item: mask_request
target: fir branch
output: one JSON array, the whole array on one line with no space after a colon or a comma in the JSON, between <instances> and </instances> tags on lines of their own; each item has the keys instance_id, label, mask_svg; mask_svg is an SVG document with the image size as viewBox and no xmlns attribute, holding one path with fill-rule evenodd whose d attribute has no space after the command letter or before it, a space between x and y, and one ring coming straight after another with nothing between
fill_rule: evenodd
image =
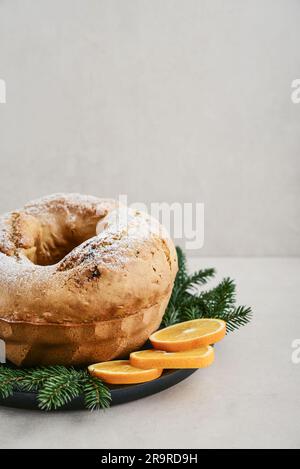
<instances>
[{"instance_id":1,"label":"fir branch","mask_svg":"<svg viewBox=\"0 0 300 469\"><path fill-rule=\"evenodd\" d=\"M240 307L235 308L228 312L227 313L225 312L222 318L226 323L227 327L227 332L232 332L238 329L238 328L247 324L251 321L252 317L252 311L250 307L242 306L238 306Z\"/></svg>"},{"instance_id":2,"label":"fir branch","mask_svg":"<svg viewBox=\"0 0 300 469\"><path fill-rule=\"evenodd\" d=\"M202 314L200 309L196 306L188 306L182 309L182 319L183 321L187 321L197 319L203 318L203 314Z\"/></svg>"},{"instance_id":3,"label":"fir branch","mask_svg":"<svg viewBox=\"0 0 300 469\"><path fill-rule=\"evenodd\" d=\"M181 248L177 247L176 248L178 264L178 272L175 281L175 287L177 282L179 285L183 285L182 284L188 276L187 272L186 261L186 257L184 253Z\"/></svg>"},{"instance_id":4,"label":"fir branch","mask_svg":"<svg viewBox=\"0 0 300 469\"><path fill-rule=\"evenodd\" d=\"M171 299L164 315L163 318L161 327L167 327L176 323L180 322L180 312L176 307Z\"/></svg>"},{"instance_id":5,"label":"fir branch","mask_svg":"<svg viewBox=\"0 0 300 469\"><path fill-rule=\"evenodd\" d=\"M22 385L22 390L29 392L36 391L40 389L46 382L49 378L54 377L58 375L62 375L67 376L68 374L68 370L65 366L56 365L58 366L39 367L26 370L26 374L22 380L21 387Z\"/></svg>"},{"instance_id":6,"label":"fir branch","mask_svg":"<svg viewBox=\"0 0 300 469\"><path fill-rule=\"evenodd\" d=\"M189 290L194 290L199 286L206 284L210 279L214 277L215 273L215 269L211 268L209 268L202 270L202 269L194 273L190 276L187 277L180 287L180 292L183 294L187 292Z\"/></svg>"},{"instance_id":7,"label":"fir branch","mask_svg":"<svg viewBox=\"0 0 300 469\"><path fill-rule=\"evenodd\" d=\"M221 283L214 288L199 295L200 301L204 302L209 310L209 314L213 314L214 316L219 314L223 314L227 309L232 307L235 303L235 296L236 286L233 280L229 278L226 278L221 281Z\"/></svg>"},{"instance_id":8,"label":"fir branch","mask_svg":"<svg viewBox=\"0 0 300 469\"><path fill-rule=\"evenodd\" d=\"M236 287L234 281L229 278L225 278L215 287L207 291L200 292L199 294L186 296L181 305L185 307L198 307L200 317L213 318L219 318L234 307L235 301L235 293Z\"/></svg>"},{"instance_id":9,"label":"fir branch","mask_svg":"<svg viewBox=\"0 0 300 469\"><path fill-rule=\"evenodd\" d=\"M99 379L90 376L86 370L77 370L71 367L57 366L42 367L27 369L19 369L15 367L7 365L0 365L0 398L5 399L12 395L14 391L18 390L30 392L36 391L38 404L39 408L43 410L54 410L64 406L70 402L75 398L82 395L86 408L91 409L96 409L105 408L110 405L111 395L109 388Z\"/></svg>"},{"instance_id":10,"label":"fir branch","mask_svg":"<svg viewBox=\"0 0 300 469\"><path fill-rule=\"evenodd\" d=\"M82 388L85 407L90 410L95 410L109 408L111 401L111 394L109 390L103 383L101 380L95 377L91 376L86 372L84 377L83 375Z\"/></svg>"},{"instance_id":11,"label":"fir branch","mask_svg":"<svg viewBox=\"0 0 300 469\"><path fill-rule=\"evenodd\" d=\"M11 396L16 389L20 389L20 384L25 374L23 370L19 369L9 368L4 365L0 365L0 398L5 399Z\"/></svg>"},{"instance_id":12,"label":"fir branch","mask_svg":"<svg viewBox=\"0 0 300 469\"><path fill-rule=\"evenodd\" d=\"M217 286L209 290L198 292L199 288L208 282L208 280L214 277L215 273L215 269L206 269L198 271L191 275L187 275L185 257L180 248L177 248L178 260L180 258L179 271L176 277L172 295L164 316L162 325L166 327L183 321L201 318L211 318L222 319L227 322L227 331L230 332L246 324L251 320L252 314L251 308L239 306L235 307L236 297L236 287L235 283L232 279L228 278L223 279ZM183 272L182 274L180 265L183 261Z\"/></svg>"},{"instance_id":13,"label":"fir branch","mask_svg":"<svg viewBox=\"0 0 300 469\"><path fill-rule=\"evenodd\" d=\"M40 408L48 411L53 409L55 410L67 404L80 395L81 391L81 387L80 383L81 375L73 369L69 370L49 377L38 392L37 400Z\"/></svg>"}]
</instances>

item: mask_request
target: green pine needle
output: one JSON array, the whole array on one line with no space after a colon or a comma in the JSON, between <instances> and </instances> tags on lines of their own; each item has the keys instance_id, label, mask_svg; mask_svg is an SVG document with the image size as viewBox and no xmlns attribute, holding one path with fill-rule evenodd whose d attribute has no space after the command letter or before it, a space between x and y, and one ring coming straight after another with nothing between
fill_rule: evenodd
<instances>
[{"instance_id":1,"label":"green pine needle","mask_svg":"<svg viewBox=\"0 0 300 469\"><path fill-rule=\"evenodd\" d=\"M180 285L184 282L187 277L188 277L186 263L187 265L186 258L186 257L183 251L178 247L176 247L178 263L178 271L175 282L175 288L177 283Z\"/></svg>"},{"instance_id":2,"label":"green pine needle","mask_svg":"<svg viewBox=\"0 0 300 469\"><path fill-rule=\"evenodd\" d=\"M223 318L224 320L227 324L227 330L228 332L232 332L240 327L245 325L249 323L252 318L252 311L250 307L243 306L239 306L239 307L233 309L227 313L224 313L224 317Z\"/></svg>"},{"instance_id":3,"label":"green pine needle","mask_svg":"<svg viewBox=\"0 0 300 469\"><path fill-rule=\"evenodd\" d=\"M5 399L11 396L15 390L30 392L37 391L37 400L39 408L46 411L55 410L66 405L75 398L82 395L84 403L87 409L99 409L109 407L111 399L111 394L109 389L100 379L90 376L86 370L77 370L71 367L58 366L40 367L28 369L20 369L7 365L0 365L0 398Z\"/></svg>"},{"instance_id":4,"label":"green pine needle","mask_svg":"<svg viewBox=\"0 0 300 469\"><path fill-rule=\"evenodd\" d=\"M103 383L103 382L96 377L93 377L87 374L86 375L83 380L83 394L85 407L90 410L95 410L109 408L111 401L111 394L109 390Z\"/></svg>"},{"instance_id":5,"label":"green pine needle","mask_svg":"<svg viewBox=\"0 0 300 469\"><path fill-rule=\"evenodd\" d=\"M4 365L0 365L0 398L5 399L11 396L16 389L19 390L20 388L20 384L25 374L24 370L18 369L10 368Z\"/></svg>"},{"instance_id":6,"label":"green pine needle","mask_svg":"<svg viewBox=\"0 0 300 469\"><path fill-rule=\"evenodd\" d=\"M174 287L169 304L163 318L162 326L164 327L185 321L201 318L214 318L221 319L227 322L227 331L231 332L246 324L251 320L252 314L251 308L242 306L235 307L236 299L236 287L235 283L232 279L228 278L223 279L217 286L209 290L199 292L199 288L207 283L215 274L215 269L210 269L200 270L191 275L187 273L185 257L181 249L177 247L177 252L179 263L179 271L176 277Z\"/></svg>"},{"instance_id":7,"label":"green pine needle","mask_svg":"<svg viewBox=\"0 0 300 469\"><path fill-rule=\"evenodd\" d=\"M7 365L0 365L0 398L5 399L12 395L15 390L20 390L30 392L36 391L39 408L43 410L54 410L64 406L77 397L82 396L85 407L90 410L99 409L104 409L110 406L111 400L111 391L100 379L90 376L87 370L77 370L71 367L57 366L40 367L28 369L21 369ZM226 278L215 287L208 290L198 290L215 276L215 270L211 268L197 271L190 276L187 271L185 255L181 249L177 248L178 263L179 267L171 297L162 322L162 328L171 325L184 321L200 318L214 318L223 319L227 324L227 332L231 332L248 323L252 317L251 308L243 306L236 306L236 285L232 279Z\"/></svg>"},{"instance_id":8,"label":"green pine needle","mask_svg":"<svg viewBox=\"0 0 300 469\"><path fill-rule=\"evenodd\" d=\"M181 314L180 316L180 311L176 306L171 299L164 315L162 322L162 327L167 327L174 324L181 322L180 320Z\"/></svg>"},{"instance_id":9,"label":"green pine needle","mask_svg":"<svg viewBox=\"0 0 300 469\"><path fill-rule=\"evenodd\" d=\"M21 385L23 390L29 392L36 391L40 389L51 377L60 376L62 375L66 377L68 376L69 372L68 368L61 366L50 366L46 367L40 367L26 370L26 374L23 380Z\"/></svg>"},{"instance_id":10,"label":"green pine needle","mask_svg":"<svg viewBox=\"0 0 300 469\"><path fill-rule=\"evenodd\" d=\"M50 376L44 383L38 393L37 399L40 409L49 411L53 409L55 410L67 404L80 395L81 391L81 374L71 368L69 371L59 374Z\"/></svg>"},{"instance_id":11,"label":"green pine needle","mask_svg":"<svg viewBox=\"0 0 300 469\"><path fill-rule=\"evenodd\" d=\"M214 277L215 273L215 271L213 268L209 268L204 270L200 270L189 276L188 275L184 282L179 286L179 294L177 298L180 299L182 295L184 295L188 290L192 291L196 289L197 287L198 286L206 284L210 279Z\"/></svg>"}]
</instances>

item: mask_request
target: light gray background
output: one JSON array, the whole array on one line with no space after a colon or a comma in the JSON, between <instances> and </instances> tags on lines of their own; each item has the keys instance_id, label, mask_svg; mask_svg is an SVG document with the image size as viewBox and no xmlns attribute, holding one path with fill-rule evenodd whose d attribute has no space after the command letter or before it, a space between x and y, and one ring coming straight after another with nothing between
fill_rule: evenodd
<instances>
[{"instance_id":1,"label":"light gray background","mask_svg":"<svg viewBox=\"0 0 300 469\"><path fill-rule=\"evenodd\" d=\"M128 194L130 202L174 201L185 202L204 202L206 207L205 245L200 253L206 255L299 255L300 143L300 106L291 103L291 81L300 77L300 2L296 0L87 0L0 0L0 76L7 82L7 105L0 105L0 174L1 190L0 211L17 208L29 199L57 191L75 191L107 196Z\"/></svg>"}]
</instances>

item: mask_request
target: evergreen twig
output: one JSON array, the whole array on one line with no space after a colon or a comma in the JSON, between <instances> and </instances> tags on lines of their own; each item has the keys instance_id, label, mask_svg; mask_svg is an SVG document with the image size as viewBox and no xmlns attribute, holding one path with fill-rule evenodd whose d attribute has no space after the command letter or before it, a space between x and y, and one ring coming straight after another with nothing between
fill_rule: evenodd
<instances>
[{"instance_id":1,"label":"evergreen twig","mask_svg":"<svg viewBox=\"0 0 300 469\"><path fill-rule=\"evenodd\" d=\"M50 376L43 384L41 388L38 392L38 396L37 396L39 407L43 410L55 410L67 404L80 395L82 389L80 381L81 381L81 373L76 371L73 369L66 369L55 375Z\"/></svg>"},{"instance_id":2,"label":"evergreen twig","mask_svg":"<svg viewBox=\"0 0 300 469\"><path fill-rule=\"evenodd\" d=\"M111 398L110 390L100 379L90 376L86 370L77 370L71 367L58 366L40 367L28 369L21 369L8 365L0 365L0 398L5 399L11 396L15 390L31 392L37 391L37 400L39 408L43 410L54 410L64 406L70 402L75 398L82 395L85 406L90 409L108 408Z\"/></svg>"},{"instance_id":3,"label":"evergreen twig","mask_svg":"<svg viewBox=\"0 0 300 469\"><path fill-rule=\"evenodd\" d=\"M16 389L20 389L20 384L25 375L24 370L18 369L10 368L4 365L0 365L0 397L3 399L10 397Z\"/></svg>"},{"instance_id":4,"label":"evergreen twig","mask_svg":"<svg viewBox=\"0 0 300 469\"><path fill-rule=\"evenodd\" d=\"M227 322L227 331L231 332L246 324L251 320L252 314L251 308L243 306L235 307L236 297L236 287L235 283L232 279L228 278L223 279L217 286L209 290L199 292L199 288L207 283L215 274L215 269L210 269L200 270L191 275L187 273L185 257L181 249L177 247L177 253L179 261L179 271L176 278L170 301L163 319L163 327L175 324L183 321L201 318L213 318L222 319Z\"/></svg>"},{"instance_id":5,"label":"evergreen twig","mask_svg":"<svg viewBox=\"0 0 300 469\"><path fill-rule=\"evenodd\" d=\"M65 376L69 373L68 368L61 366L49 366L47 367L40 367L26 370L27 372L22 382L22 389L25 391L30 392L39 390L45 384L47 380L58 375L62 375Z\"/></svg>"},{"instance_id":6,"label":"evergreen twig","mask_svg":"<svg viewBox=\"0 0 300 469\"><path fill-rule=\"evenodd\" d=\"M108 408L111 402L111 394L108 388L104 385L102 381L95 377L90 376L86 373L83 379L83 394L85 407L90 410L94 410Z\"/></svg>"}]
</instances>

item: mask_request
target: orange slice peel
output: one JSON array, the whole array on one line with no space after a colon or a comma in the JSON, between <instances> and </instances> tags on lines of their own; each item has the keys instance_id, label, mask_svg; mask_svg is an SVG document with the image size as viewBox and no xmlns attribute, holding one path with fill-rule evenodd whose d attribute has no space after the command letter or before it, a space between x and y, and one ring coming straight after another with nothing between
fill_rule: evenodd
<instances>
[{"instance_id":1,"label":"orange slice peel","mask_svg":"<svg viewBox=\"0 0 300 469\"><path fill-rule=\"evenodd\" d=\"M177 352L170 352L155 350L146 350L130 353L130 362L132 366L144 369L159 368L168 369L205 368L211 365L214 360L214 348L208 345L209 346L203 346L192 350Z\"/></svg>"},{"instance_id":2,"label":"orange slice peel","mask_svg":"<svg viewBox=\"0 0 300 469\"><path fill-rule=\"evenodd\" d=\"M128 360L116 360L90 365L88 368L89 373L93 376L100 378L105 382L111 384L119 385L124 384L136 384L151 381L161 376L163 369L149 369L145 370L132 366Z\"/></svg>"},{"instance_id":3,"label":"orange slice peel","mask_svg":"<svg viewBox=\"0 0 300 469\"><path fill-rule=\"evenodd\" d=\"M197 319L188 321L177 324L158 331L150 336L150 340L154 348L164 351L171 352L178 352L193 349L202 346L213 344L223 339L226 334L226 324L224 321L217 319Z\"/></svg>"}]
</instances>

